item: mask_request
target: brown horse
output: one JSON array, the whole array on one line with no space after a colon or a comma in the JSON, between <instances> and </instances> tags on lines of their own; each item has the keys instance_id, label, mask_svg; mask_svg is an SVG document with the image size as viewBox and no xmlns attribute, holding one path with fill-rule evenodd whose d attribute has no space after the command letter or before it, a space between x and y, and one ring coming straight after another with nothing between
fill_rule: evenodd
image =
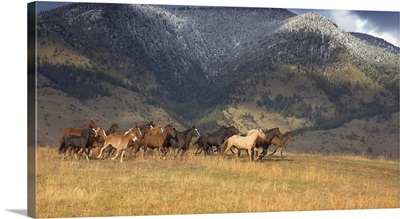
<instances>
[{"instance_id":1,"label":"brown horse","mask_svg":"<svg viewBox=\"0 0 400 219\"><path fill-rule=\"evenodd\" d=\"M106 131L105 132L106 136L107 135L117 132L121 131L118 126L117 124L112 124L110 128Z\"/></svg>"},{"instance_id":2,"label":"brown horse","mask_svg":"<svg viewBox=\"0 0 400 219\"><path fill-rule=\"evenodd\" d=\"M247 136L234 135L228 138L221 146L223 149L225 148L223 155L224 158L226 154L229 151L231 147L234 147L234 153L237 161L239 161L239 159L238 154L239 150L243 149L247 150L249 156L250 162L252 162L252 158L253 150L255 147L257 138L262 138L262 139L266 137L264 131L261 129L257 129L249 135Z\"/></svg>"},{"instance_id":3,"label":"brown horse","mask_svg":"<svg viewBox=\"0 0 400 219\"><path fill-rule=\"evenodd\" d=\"M295 141L294 140L294 138L291 132L287 132L281 136L283 137L281 138L280 138L276 136L272 139L271 144L275 145L276 147L275 151L268 156L272 156L280 147L280 149L281 158L283 158L283 147L287 140Z\"/></svg>"},{"instance_id":4,"label":"brown horse","mask_svg":"<svg viewBox=\"0 0 400 219\"><path fill-rule=\"evenodd\" d=\"M146 135L143 140L143 157L145 157L147 150L147 148L155 149L157 148L159 152L159 157L161 157L161 153L165 153L164 147L166 147L170 139L176 137L176 130L172 126L168 125L164 128L164 131L159 133L155 135L146 134Z\"/></svg>"},{"instance_id":5,"label":"brown horse","mask_svg":"<svg viewBox=\"0 0 400 219\"><path fill-rule=\"evenodd\" d=\"M107 148L109 145L117 149L117 151L116 155L112 158L111 157L112 160L116 159L121 153L121 158L120 162L123 162L123 157L125 153L125 150L130 146L130 142L132 141L136 141L137 140L137 136L139 136L138 128L132 127L134 128L132 128L125 132L118 132L111 134L107 136L102 148L101 148L99 156L96 158L100 159L105 148Z\"/></svg>"},{"instance_id":6,"label":"brown horse","mask_svg":"<svg viewBox=\"0 0 400 219\"><path fill-rule=\"evenodd\" d=\"M138 138L139 139L135 142L134 143L135 144L134 147L129 147L131 148L130 155L136 157L137 152L142 148L143 150L143 145L144 141L143 141L146 135L156 135L164 131L164 128L157 126L158 127L147 126L143 126L142 124L141 128L142 136ZM138 127L140 127L139 125ZM131 143L133 144L133 142Z\"/></svg>"},{"instance_id":7,"label":"brown horse","mask_svg":"<svg viewBox=\"0 0 400 219\"><path fill-rule=\"evenodd\" d=\"M59 141L60 145L59 150L58 148L59 153L63 153L63 152L65 145L65 140L68 136L72 135L76 135L77 136L81 135L82 131L85 129L93 128L96 129L97 127L94 122L91 118L84 128L69 128L65 130Z\"/></svg>"}]
</instances>

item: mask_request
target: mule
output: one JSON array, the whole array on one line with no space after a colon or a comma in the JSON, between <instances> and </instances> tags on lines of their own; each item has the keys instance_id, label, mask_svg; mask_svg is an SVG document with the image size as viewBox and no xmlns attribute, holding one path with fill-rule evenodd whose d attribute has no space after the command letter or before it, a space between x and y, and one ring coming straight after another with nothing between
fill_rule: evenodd
<instances>
[{"instance_id":1,"label":"mule","mask_svg":"<svg viewBox=\"0 0 400 219\"><path fill-rule=\"evenodd\" d=\"M70 135L74 135L78 136L81 135L82 131L85 129L93 128L96 129L97 127L94 122L91 118L84 128L69 128L65 130L63 134L60 138L59 141L60 145L59 150L58 148L59 153L63 153L65 146L65 139Z\"/></svg>"},{"instance_id":2,"label":"mule","mask_svg":"<svg viewBox=\"0 0 400 219\"><path fill-rule=\"evenodd\" d=\"M171 138L169 142L168 148L170 147L175 148L177 149L175 153L174 157L178 156L180 153L180 157L182 157L185 151L186 151L189 149L190 141L191 141L193 137L200 137L200 135L196 127L193 125L191 128L181 132L177 131L176 132L176 138Z\"/></svg>"},{"instance_id":3,"label":"mule","mask_svg":"<svg viewBox=\"0 0 400 219\"><path fill-rule=\"evenodd\" d=\"M83 149L83 150L85 153L86 159L89 160L89 155L88 151L89 143L89 139L91 135L96 136L98 136L97 135L96 131L92 128L87 128L89 129L84 129L81 133L81 135L69 135L65 140L65 147L63 148L63 152L64 154L63 159L67 157L69 155L66 155L67 148L70 147L74 149L75 151L75 153L77 153L79 149Z\"/></svg>"},{"instance_id":4,"label":"mule","mask_svg":"<svg viewBox=\"0 0 400 219\"><path fill-rule=\"evenodd\" d=\"M239 153L238 155L239 150L243 149L247 150L249 157L250 162L254 161L253 160L252 153L253 155L253 150L256 146L256 142L257 138L261 138L262 139L266 137L265 133L262 129L258 129L247 136L235 135L232 136L227 139L220 147L225 148L223 154L223 158L224 158L226 154L230 149L232 147L234 147L234 153L237 161L239 161Z\"/></svg>"}]
</instances>

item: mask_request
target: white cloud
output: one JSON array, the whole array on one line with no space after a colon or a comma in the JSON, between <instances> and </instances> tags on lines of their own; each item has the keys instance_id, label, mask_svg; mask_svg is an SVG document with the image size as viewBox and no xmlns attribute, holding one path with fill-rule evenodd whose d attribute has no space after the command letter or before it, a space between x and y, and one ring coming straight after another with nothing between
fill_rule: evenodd
<instances>
[{"instance_id":1,"label":"white cloud","mask_svg":"<svg viewBox=\"0 0 400 219\"><path fill-rule=\"evenodd\" d=\"M376 37L384 39L388 42L392 43L393 45L400 46L399 37L392 33L386 32L379 32L377 28L372 25L367 19L362 19L355 14L350 11L346 10L332 10L326 15L335 22L338 26L346 31L365 33ZM399 34L397 31L397 35Z\"/></svg>"}]
</instances>

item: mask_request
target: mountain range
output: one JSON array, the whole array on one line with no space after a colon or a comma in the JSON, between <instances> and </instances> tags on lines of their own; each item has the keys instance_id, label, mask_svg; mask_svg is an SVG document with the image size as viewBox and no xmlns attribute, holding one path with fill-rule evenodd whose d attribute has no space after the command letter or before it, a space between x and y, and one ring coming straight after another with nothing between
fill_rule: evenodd
<instances>
[{"instance_id":1,"label":"mountain range","mask_svg":"<svg viewBox=\"0 0 400 219\"><path fill-rule=\"evenodd\" d=\"M152 120L159 124L172 123L181 130L194 124L203 132L210 131L221 125L233 124L243 132L258 127L267 128L280 127L282 132L291 131L296 134L295 141L288 144L287 151L362 154L370 156L383 156L398 159L399 118L399 48L380 39L362 33L347 33L330 20L317 13L295 14L285 9L212 7L167 7L151 5L107 4L75 3L37 14L37 42L38 134L39 144L56 144L59 136L65 128L83 126L91 117L105 128L116 122L124 129L146 120Z\"/></svg>"}]
</instances>

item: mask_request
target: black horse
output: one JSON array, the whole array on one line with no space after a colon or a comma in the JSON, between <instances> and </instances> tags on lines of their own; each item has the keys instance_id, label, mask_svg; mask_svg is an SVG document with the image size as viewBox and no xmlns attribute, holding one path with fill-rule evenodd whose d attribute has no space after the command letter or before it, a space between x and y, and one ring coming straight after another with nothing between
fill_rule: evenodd
<instances>
[{"instance_id":1,"label":"black horse","mask_svg":"<svg viewBox=\"0 0 400 219\"><path fill-rule=\"evenodd\" d=\"M190 142L193 137L200 137L200 135L196 127L193 125L191 128L182 132L176 131L176 137L174 138L170 138L169 140L169 144L168 146L173 148L177 148L176 152L174 156L174 157L179 155L179 153L181 153L180 156L182 157L185 151L187 151L189 148Z\"/></svg>"},{"instance_id":2,"label":"black horse","mask_svg":"<svg viewBox=\"0 0 400 219\"><path fill-rule=\"evenodd\" d=\"M65 140L65 147L63 148L63 152L64 154L63 159L69 155L66 155L66 152L69 146L70 147L74 149L76 155L80 149L83 149L85 153L86 159L89 160L89 155L88 151L89 143L89 139L91 135L96 136L98 136L97 135L96 131L92 128L88 128L90 129L85 129L82 131L80 136L76 135L72 135L68 136Z\"/></svg>"},{"instance_id":3,"label":"black horse","mask_svg":"<svg viewBox=\"0 0 400 219\"><path fill-rule=\"evenodd\" d=\"M238 129L236 127L232 126L227 127L223 126L222 125L219 129L211 133L207 133L199 137L197 141L193 144L198 145L198 149L196 150L195 155L196 155L204 151L204 155L208 155L207 154L211 155L213 146L216 146L217 150L215 151L220 152L221 152L221 145L225 140L234 135L236 135L240 133Z\"/></svg>"}]
</instances>

